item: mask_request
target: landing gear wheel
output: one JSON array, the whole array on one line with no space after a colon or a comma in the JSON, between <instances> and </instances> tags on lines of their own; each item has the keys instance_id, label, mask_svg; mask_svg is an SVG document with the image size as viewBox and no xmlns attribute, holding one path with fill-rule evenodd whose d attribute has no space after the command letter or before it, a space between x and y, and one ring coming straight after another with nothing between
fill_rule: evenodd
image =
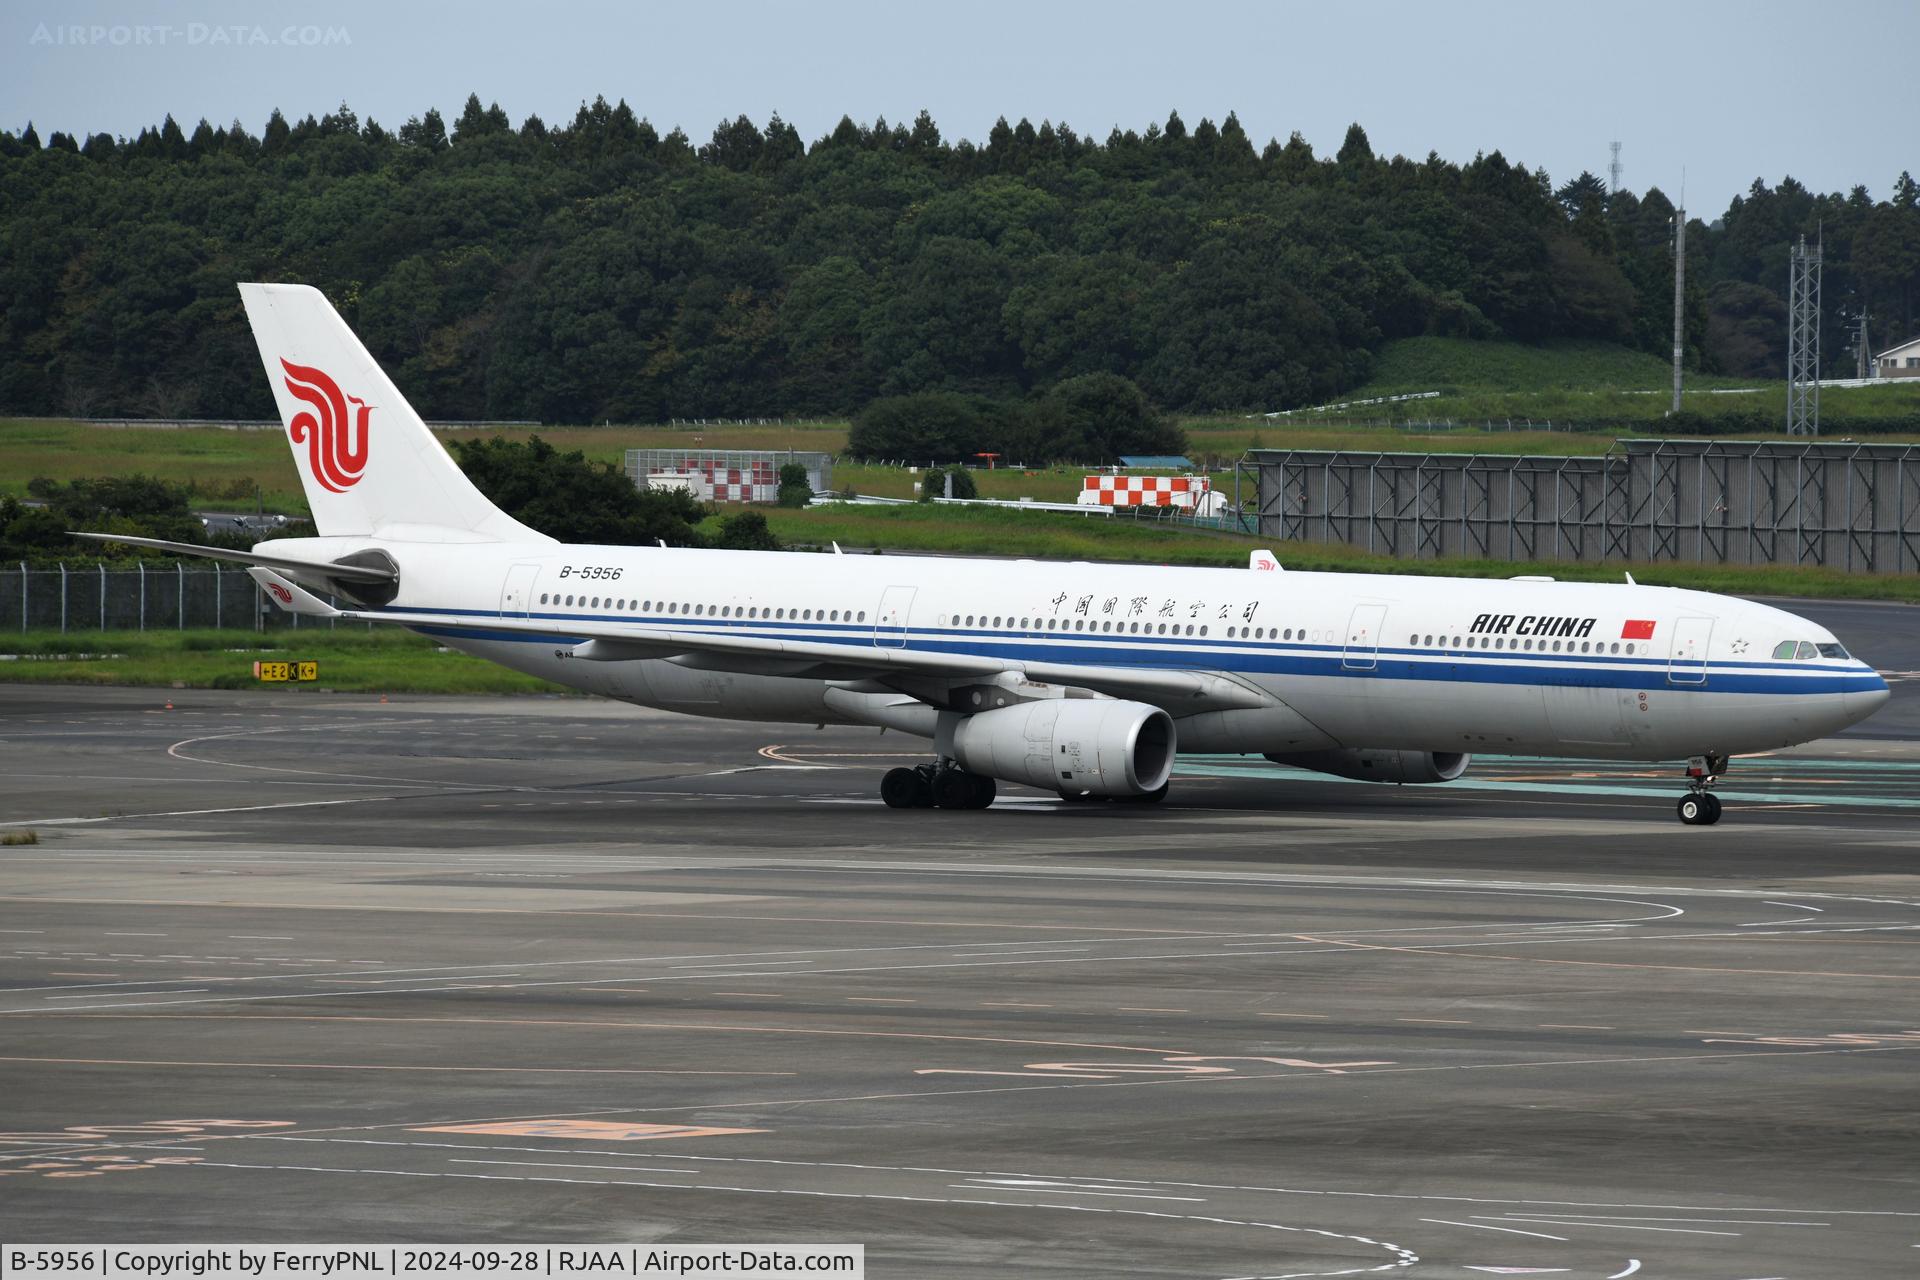
<instances>
[{"instance_id":1,"label":"landing gear wheel","mask_svg":"<svg viewBox=\"0 0 1920 1280\"><path fill-rule=\"evenodd\" d=\"M1678 802L1677 810L1680 821L1686 825L1712 825L1718 822L1722 814L1722 805L1719 799L1710 793L1690 793Z\"/></svg>"},{"instance_id":2,"label":"landing gear wheel","mask_svg":"<svg viewBox=\"0 0 1920 1280\"><path fill-rule=\"evenodd\" d=\"M972 802L976 794L974 776L961 769L947 768L935 774L932 784L932 799L935 806L942 809L961 809L975 807Z\"/></svg>"},{"instance_id":3,"label":"landing gear wheel","mask_svg":"<svg viewBox=\"0 0 1920 1280\"><path fill-rule=\"evenodd\" d=\"M1678 802L1677 810L1680 821L1686 825L1714 825L1720 820L1723 810L1722 802L1708 790L1729 765L1729 756L1709 754L1689 757L1686 770L1690 792Z\"/></svg>"},{"instance_id":4,"label":"landing gear wheel","mask_svg":"<svg viewBox=\"0 0 1920 1280\"><path fill-rule=\"evenodd\" d=\"M916 769L900 767L889 770L883 777L881 785L881 797L887 806L893 808L931 808L933 801L931 790L926 780Z\"/></svg>"},{"instance_id":5,"label":"landing gear wheel","mask_svg":"<svg viewBox=\"0 0 1920 1280\"><path fill-rule=\"evenodd\" d=\"M997 783L991 776L967 774L972 786L972 792L967 808L984 809L992 805L997 795Z\"/></svg>"}]
</instances>

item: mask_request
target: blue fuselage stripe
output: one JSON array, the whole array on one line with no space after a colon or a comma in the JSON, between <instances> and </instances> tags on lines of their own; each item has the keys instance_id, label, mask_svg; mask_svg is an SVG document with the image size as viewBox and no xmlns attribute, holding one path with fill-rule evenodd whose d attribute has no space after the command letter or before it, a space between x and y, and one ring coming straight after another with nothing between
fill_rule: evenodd
<instances>
[{"instance_id":1,"label":"blue fuselage stripe","mask_svg":"<svg viewBox=\"0 0 1920 1280\"><path fill-rule=\"evenodd\" d=\"M1674 664L1671 680L1667 658L1587 655L1552 655L1383 648L1352 659L1337 645L1165 636L1122 637L1080 632L1041 633L917 628L904 632L888 628L887 639L903 638L910 650L1095 666L1217 671L1250 675L1281 675L1601 689L1635 689L1657 684L1672 691L1804 695L1884 690L1883 678L1869 669L1820 663L1746 661ZM870 647L878 629L871 623L833 623L569 613L504 614L494 611L389 606L384 612L564 623L625 624L769 639L805 638L817 643L843 644L855 652ZM481 626L466 627L420 626L413 629L434 636L560 646L582 643L584 637L534 636Z\"/></svg>"}]
</instances>

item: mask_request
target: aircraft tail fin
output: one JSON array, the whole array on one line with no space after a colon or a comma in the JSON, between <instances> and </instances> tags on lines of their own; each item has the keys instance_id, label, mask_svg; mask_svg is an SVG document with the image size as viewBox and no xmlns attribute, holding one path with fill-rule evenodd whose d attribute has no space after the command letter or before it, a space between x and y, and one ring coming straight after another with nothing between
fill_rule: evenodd
<instances>
[{"instance_id":1,"label":"aircraft tail fin","mask_svg":"<svg viewBox=\"0 0 1920 1280\"><path fill-rule=\"evenodd\" d=\"M322 294L305 285L242 283L238 286L303 483L317 532L324 536L364 534L407 540L550 542L498 509L472 484Z\"/></svg>"}]
</instances>

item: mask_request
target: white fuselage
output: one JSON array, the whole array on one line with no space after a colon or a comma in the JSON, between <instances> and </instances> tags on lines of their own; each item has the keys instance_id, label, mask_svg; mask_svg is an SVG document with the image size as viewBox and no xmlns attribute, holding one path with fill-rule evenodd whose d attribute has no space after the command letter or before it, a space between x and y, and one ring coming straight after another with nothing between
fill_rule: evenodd
<instances>
[{"instance_id":1,"label":"white fuselage","mask_svg":"<svg viewBox=\"0 0 1920 1280\"><path fill-rule=\"evenodd\" d=\"M412 542L355 537L276 541L259 547L323 561L377 546L400 567L399 592L383 611L471 619L470 624L420 626L451 646L590 693L689 714L745 720L852 723L829 703L836 681L709 669L673 659L576 661L570 642L488 628L500 619L659 628L840 645L973 654L1002 660L1210 672L1268 693L1278 705L1175 715L1180 751L1266 753L1350 747L1651 760L1758 752L1818 738L1858 721L1887 700L1886 683L1818 626L1783 610L1701 591L1627 585L866 555L834 555L530 544Z\"/></svg>"}]
</instances>

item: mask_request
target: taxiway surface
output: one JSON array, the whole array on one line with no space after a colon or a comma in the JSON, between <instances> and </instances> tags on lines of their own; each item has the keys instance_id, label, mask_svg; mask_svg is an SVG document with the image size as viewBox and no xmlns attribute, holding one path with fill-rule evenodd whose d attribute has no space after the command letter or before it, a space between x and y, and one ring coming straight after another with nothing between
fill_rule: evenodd
<instances>
[{"instance_id":1,"label":"taxiway surface","mask_svg":"<svg viewBox=\"0 0 1920 1280\"><path fill-rule=\"evenodd\" d=\"M922 750L894 734L717 724L576 699L475 700L11 687L0 690L0 833L34 830L41 843L0 849L0 1239L19 1240L864 1241L872 1277L1481 1275L1514 1268L1572 1277L1908 1277L1919 1259L1920 742L1868 734L1736 764L1718 828L1679 827L1673 769L1488 758L1452 787L1378 789L1227 758L1183 761L1165 806L1068 805L1014 788L989 812L890 812L872 798L880 771Z\"/></svg>"}]
</instances>

